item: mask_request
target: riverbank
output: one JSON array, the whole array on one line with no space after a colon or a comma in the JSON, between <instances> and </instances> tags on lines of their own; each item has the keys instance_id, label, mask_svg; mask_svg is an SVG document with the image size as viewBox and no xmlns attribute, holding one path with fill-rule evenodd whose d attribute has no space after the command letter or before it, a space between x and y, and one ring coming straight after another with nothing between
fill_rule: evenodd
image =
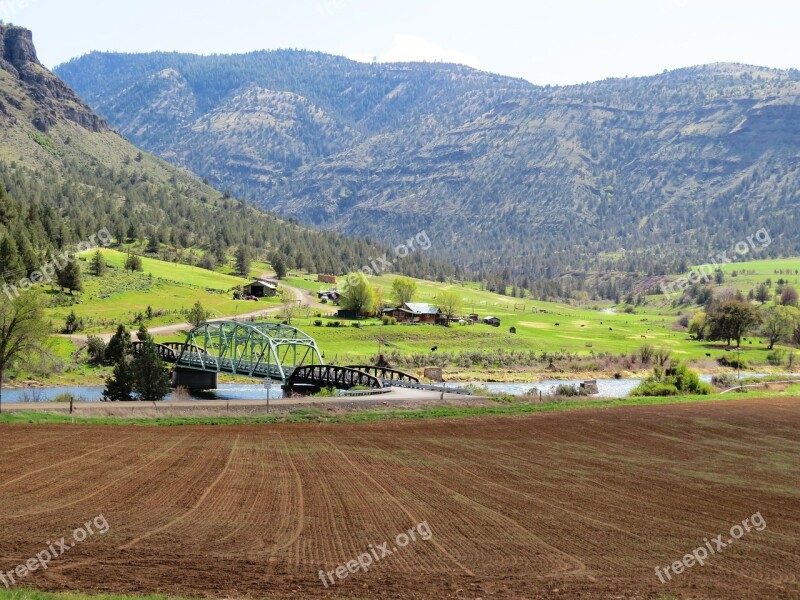
<instances>
[{"instance_id":1,"label":"riverbank","mask_svg":"<svg viewBox=\"0 0 800 600\"><path fill-rule=\"evenodd\" d=\"M666 397L643 397L619 399L598 398L594 399L578 398L499 397L461 396L446 394L443 401L437 393L415 391L402 397L408 390L399 390L396 397L328 398L291 399L279 404L271 401L268 410L265 402L116 403L112 404L80 403L75 412L70 416L68 405L52 405L5 407L0 417L0 424L51 424L64 423L106 425L176 426L183 425L235 425L291 423L359 423L390 420L418 420L487 417L514 417L535 413L585 409L696 403L733 402L741 400L758 401L781 397L800 398L800 385L785 385L768 384L762 388L741 393Z\"/></svg>"}]
</instances>

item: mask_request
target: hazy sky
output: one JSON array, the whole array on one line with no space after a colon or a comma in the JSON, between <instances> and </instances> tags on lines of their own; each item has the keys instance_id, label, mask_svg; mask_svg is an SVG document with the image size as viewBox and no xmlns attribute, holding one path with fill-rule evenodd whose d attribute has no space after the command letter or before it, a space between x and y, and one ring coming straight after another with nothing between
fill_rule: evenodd
<instances>
[{"instance_id":1,"label":"hazy sky","mask_svg":"<svg viewBox=\"0 0 800 600\"><path fill-rule=\"evenodd\" d=\"M731 61L783 68L800 67L800 43L796 29L800 23L800 3L795 0L724 1L700 0L494 0L490 1L454 0L190 0L0 0L0 18L32 29L41 60L48 68L93 50L140 52L158 50L175 50L207 54L243 52L260 49L299 48L323 51L362 60L445 60L526 79L538 84L559 84L592 81L607 77L655 74L663 70L710 62Z\"/></svg>"}]
</instances>

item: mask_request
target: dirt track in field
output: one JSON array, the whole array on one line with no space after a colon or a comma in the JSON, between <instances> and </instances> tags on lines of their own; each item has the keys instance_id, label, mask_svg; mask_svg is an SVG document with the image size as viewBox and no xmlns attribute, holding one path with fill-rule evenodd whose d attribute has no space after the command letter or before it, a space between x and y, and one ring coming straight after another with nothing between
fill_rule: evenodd
<instances>
[{"instance_id":1,"label":"dirt track in field","mask_svg":"<svg viewBox=\"0 0 800 600\"><path fill-rule=\"evenodd\" d=\"M464 598L715 598L726 599L800 598L800 399L773 399L571 411L510 418L377 423L360 425L306 425L211 427L0 426L0 571L7 572L102 512L111 528L107 534L92 536L25 580L40 589L223 597ZM694 566L662 586L653 569L671 563L759 511L768 525L763 531L751 531L700 566ZM386 541L392 550L398 534L425 520L434 535L427 541L419 539L325 589L318 572L331 571Z\"/></svg>"}]
</instances>

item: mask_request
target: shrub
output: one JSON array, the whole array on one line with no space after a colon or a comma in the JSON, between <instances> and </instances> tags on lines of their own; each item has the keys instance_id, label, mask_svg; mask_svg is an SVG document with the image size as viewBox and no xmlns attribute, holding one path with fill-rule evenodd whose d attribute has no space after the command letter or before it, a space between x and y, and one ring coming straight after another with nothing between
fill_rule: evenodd
<instances>
[{"instance_id":1,"label":"shrub","mask_svg":"<svg viewBox=\"0 0 800 600\"><path fill-rule=\"evenodd\" d=\"M718 363L723 366L735 369L739 369L744 370L748 368L747 362L743 359L737 359L736 357L728 358L724 356L718 359Z\"/></svg>"},{"instance_id":2,"label":"shrub","mask_svg":"<svg viewBox=\"0 0 800 600\"><path fill-rule=\"evenodd\" d=\"M713 385L719 388L727 389L731 388L735 386L737 382L736 378L730 374L723 374L719 375L714 375L712 378L712 385Z\"/></svg>"},{"instance_id":3,"label":"shrub","mask_svg":"<svg viewBox=\"0 0 800 600\"><path fill-rule=\"evenodd\" d=\"M104 360L107 345L103 339L97 336L89 335L87 338L87 343L86 350L89 358L89 362L93 364L101 364Z\"/></svg>"},{"instance_id":4,"label":"shrub","mask_svg":"<svg viewBox=\"0 0 800 600\"><path fill-rule=\"evenodd\" d=\"M766 358L768 363L773 366L780 366L784 363L785 351L778 349L776 349L769 353L768 353Z\"/></svg>"},{"instance_id":5,"label":"shrub","mask_svg":"<svg viewBox=\"0 0 800 600\"><path fill-rule=\"evenodd\" d=\"M560 384L553 390L553 395L558 396L574 397L577 396L588 396L589 394L587 390L583 388L578 385L566 384Z\"/></svg>"},{"instance_id":6,"label":"shrub","mask_svg":"<svg viewBox=\"0 0 800 600\"><path fill-rule=\"evenodd\" d=\"M706 395L712 393L712 387L708 384L700 381L699 376L696 372L691 370L683 363L678 363L672 368L666 371L660 366L654 367L654 373L639 386L630 393L635 396L669 396L681 393Z\"/></svg>"},{"instance_id":7,"label":"shrub","mask_svg":"<svg viewBox=\"0 0 800 600\"><path fill-rule=\"evenodd\" d=\"M355 322L351 324L352 327L360 329L362 326L362 324L358 322Z\"/></svg>"},{"instance_id":8,"label":"shrub","mask_svg":"<svg viewBox=\"0 0 800 600\"><path fill-rule=\"evenodd\" d=\"M678 395L679 392L676 386L672 384L654 381L645 381L631 392L631 396L673 396Z\"/></svg>"},{"instance_id":9,"label":"shrub","mask_svg":"<svg viewBox=\"0 0 800 600\"><path fill-rule=\"evenodd\" d=\"M318 327L322 327L323 325L323 321L319 319L318 319L314 321L314 326Z\"/></svg>"},{"instance_id":10,"label":"shrub","mask_svg":"<svg viewBox=\"0 0 800 600\"><path fill-rule=\"evenodd\" d=\"M78 402L83 399L79 398L68 392L57 394L53 400L54 402L61 403Z\"/></svg>"},{"instance_id":11,"label":"shrub","mask_svg":"<svg viewBox=\"0 0 800 600\"><path fill-rule=\"evenodd\" d=\"M639 348L639 356L642 363L646 364L650 363L653 359L656 351L652 344L646 343Z\"/></svg>"}]
</instances>

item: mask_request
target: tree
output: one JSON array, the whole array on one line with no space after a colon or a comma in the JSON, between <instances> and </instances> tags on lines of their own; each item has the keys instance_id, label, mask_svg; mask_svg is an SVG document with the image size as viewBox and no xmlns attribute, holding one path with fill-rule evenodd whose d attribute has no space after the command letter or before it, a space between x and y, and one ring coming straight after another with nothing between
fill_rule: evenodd
<instances>
[{"instance_id":1,"label":"tree","mask_svg":"<svg viewBox=\"0 0 800 600\"><path fill-rule=\"evenodd\" d=\"M134 376L132 366L133 357L129 354L125 354L116 362L112 376L107 380L105 389L103 393L103 400L108 401L116 402L123 401L133 401Z\"/></svg>"},{"instance_id":2,"label":"tree","mask_svg":"<svg viewBox=\"0 0 800 600\"><path fill-rule=\"evenodd\" d=\"M171 386L171 377L169 369L158 355L155 344L152 340L148 340L141 348L140 352L135 356L131 365L133 374L133 389L140 401L155 401L160 400L169 393Z\"/></svg>"},{"instance_id":3,"label":"tree","mask_svg":"<svg viewBox=\"0 0 800 600\"><path fill-rule=\"evenodd\" d=\"M282 288L279 293L282 306L282 315L287 324L291 325L292 318L298 306L298 302L293 293L289 290L285 288Z\"/></svg>"},{"instance_id":4,"label":"tree","mask_svg":"<svg viewBox=\"0 0 800 600\"><path fill-rule=\"evenodd\" d=\"M211 316L211 312L205 309L200 300L197 300L189 312L187 316L188 321L195 327L197 327L208 320Z\"/></svg>"},{"instance_id":5,"label":"tree","mask_svg":"<svg viewBox=\"0 0 800 600\"><path fill-rule=\"evenodd\" d=\"M270 257L270 262L272 266L276 273L276 277L279 279L285 278L288 272L287 264L285 259L283 255L279 253L275 252Z\"/></svg>"},{"instance_id":6,"label":"tree","mask_svg":"<svg viewBox=\"0 0 800 600\"><path fill-rule=\"evenodd\" d=\"M100 277L105 274L107 269L106 262L101 252L98 249L93 255L92 260L90 264L90 270L93 275Z\"/></svg>"},{"instance_id":7,"label":"tree","mask_svg":"<svg viewBox=\"0 0 800 600\"><path fill-rule=\"evenodd\" d=\"M769 342L769 348L771 351L776 343L789 338L792 334L796 327L800 326L800 311L794 307L788 306L775 306L766 311L762 332Z\"/></svg>"},{"instance_id":8,"label":"tree","mask_svg":"<svg viewBox=\"0 0 800 600\"><path fill-rule=\"evenodd\" d=\"M792 286L786 285L783 290L780 297L780 302L783 306L787 306L796 307L798 304L798 293L796 289Z\"/></svg>"},{"instance_id":9,"label":"tree","mask_svg":"<svg viewBox=\"0 0 800 600\"><path fill-rule=\"evenodd\" d=\"M143 268L142 261L140 257L132 254L128 254L125 264L125 270L128 270L132 272L142 272Z\"/></svg>"},{"instance_id":10,"label":"tree","mask_svg":"<svg viewBox=\"0 0 800 600\"><path fill-rule=\"evenodd\" d=\"M74 291L83 291L80 267L74 255L70 255L63 269L59 270L57 274L57 283L62 289L68 289L71 296Z\"/></svg>"},{"instance_id":11,"label":"tree","mask_svg":"<svg viewBox=\"0 0 800 600\"><path fill-rule=\"evenodd\" d=\"M372 312L375 306L375 294L365 275L360 272L355 272L348 275L341 287L339 301L340 306L344 309L355 312L358 316Z\"/></svg>"},{"instance_id":12,"label":"tree","mask_svg":"<svg viewBox=\"0 0 800 600\"><path fill-rule=\"evenodd\" d=\"M392 298L400 305L412 301L417 291L417 286L416 282L409 278L403 277L397 277L392 284Z\"/></svg>"},{"instance_id":13,"label":"tree","mask_svg":"<svg viewBox=\"0 0 800 600\"><path fill-rule=\"evenodd\" d=\"M48 330L44 320L37 296L31 292L20 296L9 302L4 301L0 302L0 412L2 412L2 382L6 370L14 366L18 360L42 352L48 335Z\"/></svg>"},{"instance_id":14,"label":"tree","mask_svg":"<svg viewBox=\"0 0 800 600\"><path fill-rule=\"evenodd\" d=\"M120 324L116 332L109 341L105 353L105 360L106 364L113 365L119 363L123 356L132 355L132 345L130 332L124 326Z\"/></svg>"},{"instance_id":15,"label":"tree","mask_svg":"<svg viewBox=\"0 0 800 600\"><path fill-rule=\"evenodd\" d=\"M752 329L760 323L762 318L760 312L750 303L739 300L728 300L715 307L708 315L709 323L709 340L726 340L729 346L732 339L737 341L737 346L741 346L741 339Z\"/></svg>"},{"instance_id":16,"label":"tree","mask_svg":"<svg viewBox=\"0 0 800 600\"><path fill-rule=\"evenodd\" d=\"M755 299L762 304L766 303L770 298L770 290L769 286L765 283L761 283L758 287L755 294Z\"/></svg>"},{"instance_id":17,"label":"tree","mask_svg":"<svg viewBox=\"0 0 800 600\"><path fill-rule=\"evenodd\" d=\"M707 327L707 316L705 311L699 310L692 317L689 323L688 330L690 334L695 336L699 340L701 341L705 339Z\"/></svg>"},{"instance_id":18,"label":"tree","mask_svg":"<svg viewBox=\"0 0 800 600\"><path fill-rule=\"evenodd\" d=\"M437 299L438 304L444 316L449 320L453 319L458 316L462 309L462 301L460 295L456 292L448 291L440 294Z\"/></svg>"},{"instance_id":19,"label":"tree","mask_svg":"<svg viewBox=\"0 0 800 600\"><path fill-rule=\"evenodd\" d=\"M138 329L136 334L138 341L143 342L150 340L152 340L152 335L151 337L147 329L144 324L145 323L141 323Z\"/></svg>"},{"instance_id":20,"label":"tree","mask_svg":"<svg viewBox=\"0 0 800 600\"><path fill-rule=\"evenodd\" d=\"M14 282L19 280L26 276L26 269L17 249L16 244L11 236L7 234L0 242L0 278L7 282Z\"/></svg>"},{"instance_id":21,"label":"tree","mask_svg":"<svg viewBox=\"0 0 800 600\"><path fill-rule=\"evenodd\" d=\"M246 245L240 244L236 253L236 272L243 277L248 277L250 272L252 262L249 249Z\"/></svg>"},{"instance_id":22,"label":"tree","mask_svg":"<svg viewBox=\"0 0 800 600\"><path fill-rule=\"evenodd\" d=\"M65 321L65 325L64 332L70 334L83 329L84 325L84 319L77 317L73 309Z\"/></svg>"}]
</instances>

